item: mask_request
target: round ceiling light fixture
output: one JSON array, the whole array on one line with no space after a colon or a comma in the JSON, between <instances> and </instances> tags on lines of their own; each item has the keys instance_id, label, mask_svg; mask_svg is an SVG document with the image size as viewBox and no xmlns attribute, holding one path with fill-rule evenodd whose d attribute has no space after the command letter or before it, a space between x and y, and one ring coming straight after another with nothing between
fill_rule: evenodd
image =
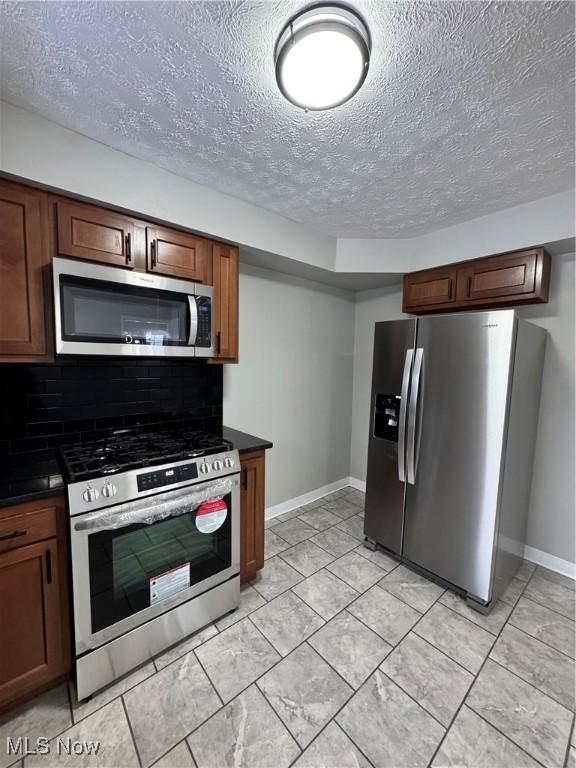
<instances>
[{"instance_id":1,"label":"round ceiling light fixture","mask_svg":"<svg viewBox=\"0 0 576 768\"><path fill-rule=\"evenodd\" d=\"M293 17L283 29L275 48L275 64L278 86L285 97L295 105L306 110L327 110L345 103L359 90L367 75L370 56L370 36L366 24L356 13L347 7L327 4L308 8Z\"/></svg>"}]
</instances>

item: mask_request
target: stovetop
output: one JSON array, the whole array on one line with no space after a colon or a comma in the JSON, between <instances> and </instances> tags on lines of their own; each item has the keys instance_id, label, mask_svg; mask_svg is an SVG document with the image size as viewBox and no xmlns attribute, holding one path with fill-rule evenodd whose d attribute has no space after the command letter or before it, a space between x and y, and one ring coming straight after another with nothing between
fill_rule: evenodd
<instances>
[{"instance_id":1,"label":"stovetop","mask_svg":"<svg viewBox=\"0 0 576 768\"><path fill-rule=\"evenodd\" d=\"M171 430L148 432L140 432L128 430L119 430L102 439L60 446L66 481L71 482L87 480L143 467L180 461L230 450L233 445L221 437L197 430Z\"/></svg>"}]
</instances>

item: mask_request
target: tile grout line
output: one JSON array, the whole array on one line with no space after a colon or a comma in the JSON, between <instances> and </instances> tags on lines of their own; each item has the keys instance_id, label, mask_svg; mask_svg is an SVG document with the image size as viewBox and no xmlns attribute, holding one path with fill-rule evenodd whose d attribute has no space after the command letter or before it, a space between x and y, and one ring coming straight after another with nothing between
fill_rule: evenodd
<instances>
[{"instance_id":1,"label":"tile grout line","mask_svg":"<svg viewBox=\"0 0 576 768\"><path fill-rule=\"evenodd\" d=\"M465 701L462 708L467 708L476 716L502 736L507 741L511 743L524 754L533 761L543 768L550 768L550 767L534 756L525 748L521 746L503 732L496 726L484 717L484 715L479 713L468 704Z\"/></svg>"},{"instance_id":2,"label":"tile grout line","mask_svg":"<svg viewBox=\"0 0 576 768\"><path fill-rule=\"evenodd\" d=\"M566 704L559 701L555 697L544 691L534 684L524 678L500 662L489 655L486 659L491 661L499 667L507 672L525 684L561 707L569 713L574 712L571 708L566 706Z\"/></svg>"},{"instance_id":3,"label":"tile grout line","mask_svg":"<svg viewBox=\"0 0 576 768\"><path fill-rule=\"evenodd\" d=\"M213 689L218 699L221 703L221 707L219 707L217 711L220 711L225 705L224 701L219 692L215 684L202 663L199 657L196 653L196 649L193 649L192 652L198 663L200 667L204 673L210 685ZM209 639L215 639L214 637Z\"/></svg>"},{"instance_id":4,"label":"tile grout line","mask_svg":"<svg viewBox=\"0 0 576 768\"><path fill-rule=\"evenodd\" d=\"M126 705L122 694L120 698L123 709L129 730L133 744L140 768L143 768L143 763L138 747L131 723Z\"/></svg>"},{"instance_id":5,"label":"tile grout line","mask_svg":"<svg viewBox=\"0 0 576 768\"><path fill-rule=\"evenodd\" d=\"M539 643L561 655L575 664L576 659L563 651L551 645L540 638L535 636L514 624L509 624L512 628L520 632L527 637Z\"/></svg>"},{"instance_id":6,"label":"tile grout line","mask_svg":"<svg viewBox=\"0 0 576 768\"><path fill-rule=\"evenodd\" d=\"M576 726L574 714L573 713L572 721L572 725L569 738L567 747L565 757L563 764L563 768L568 768L568 763L570 756L571 745L572 737L574 730Z\"/></svg>"},{"instance_id":7,"label":"tile grout line","mask_svg":"<svg viewBox=\"0 0 576 768\"><path fill-rule=\"evenodd\" d=\"M463 664L452 657L446 652L443 649L439 648L426 638L415 632L413 627L412 630L417 637L428 645L435 650L440 653L450 661L458 666L459 668L475 678L475 673L468 669Z\"/></svg>"}]
</instances>

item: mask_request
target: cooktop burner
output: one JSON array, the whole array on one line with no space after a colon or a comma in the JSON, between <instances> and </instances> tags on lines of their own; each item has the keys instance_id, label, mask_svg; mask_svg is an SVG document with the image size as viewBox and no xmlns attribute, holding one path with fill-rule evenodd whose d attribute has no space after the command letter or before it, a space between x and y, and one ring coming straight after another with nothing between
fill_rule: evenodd
<instances>
[{"instance_id":1,"label":"cooktop burner","mask_svg":"<svg viewBox=\"0 0 576 768\"><path fill-rule=\"evenodd\" d=\"M200 431L161 431L141 433L122 429L105 438L94 441L63 445L60 449L68 482L86 480L151 465L176 462L233 449L232 444L220 437Z\"/></svg>"}]
</instances>

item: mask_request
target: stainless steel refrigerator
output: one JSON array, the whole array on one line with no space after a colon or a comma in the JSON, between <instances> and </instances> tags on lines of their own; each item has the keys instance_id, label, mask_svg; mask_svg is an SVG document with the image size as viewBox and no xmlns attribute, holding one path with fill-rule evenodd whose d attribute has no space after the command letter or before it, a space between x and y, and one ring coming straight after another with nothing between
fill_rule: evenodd
<instances>
[{"instance_id":1,"label":"stainless steel refrigerator","mask_svg":"<svg viewBox=\"0 0 576 768\"><path fill-rule=\"evenodd\" d=\"M370 429L366 492L365 534L369 543L378 544L406 562L466 595L472 606L486 611L511 580L523 556L546 334L545 330L518 317L513 309L415 318L375 323Z\"/></svg>"}]
</instances>

